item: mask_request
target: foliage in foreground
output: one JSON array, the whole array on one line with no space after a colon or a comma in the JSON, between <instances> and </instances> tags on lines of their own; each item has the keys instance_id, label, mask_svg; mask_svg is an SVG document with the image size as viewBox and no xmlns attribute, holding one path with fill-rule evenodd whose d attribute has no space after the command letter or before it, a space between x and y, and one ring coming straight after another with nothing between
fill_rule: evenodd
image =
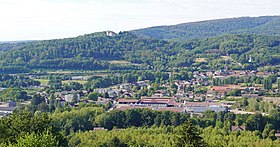
<instances>
[{"instance_id":1,"label":"foliage in foreground","mask_svg":"<svg viewBox=\"0 0 280 147\"><path fill-rule=\"evenodd\" d=\"M58 131L56 127L51 123L51 120L46 113L42 113L38 112L34 114L27 112L23 111L25 112L14 113L10 116L8 117L4 117L0 119L0 145L3 146L39 146L43 145L50 146L66 146L67 142L64 138Z\"/></svg>"},{"instance_id":2,"label":"foliage in foreground","mask_svg":"<svg viewBox=\"0 0 280 147\"><path fill-rule=\"evenodd\" d=\"M188 124L184 124L184 125L176 127L171 126L167 126L147 128L136 128L120 129L116 129L109 131L91 131L75 133L69 141L69 147L80 146L108 146L116 144L123 146L162 146L166 147L177 146L208 146L212 147L221 146L258 146L262 147L271 146L279 146L280 143L279 140L272 141L271 139L262 139L258 131L253 132L249 131L233 132L228 132L228 134L224 134L224 130L222 129L209 127L202 130L202 133L199 134L200 130L196 130L196 127Z\"/></svg>"},{"instance_id":3,"label":"foliage in foreground","mask_svg":"<svg viewBox=\"0 0 280 147\"><path fill-rule=\"evenodd\" d=\"M207 145L203 142L203 138L199 136L199 132L196 127L190 122L185 124L178 127L170 127L172 126L156 128L158 127L150 128L138 128L120 129L109 131L90 131L82 133L77 133L70 139L69 144L70 147L79 146L119 146L177 146L190 146L192 147L205 146Z\"/></svg>"},{"instance_id":4,"label":"foliage in foreground","mask_svg":"<svg viewBox=\"0 0 280 147\"><path fill-rule=\"evenodd\" d=\"M236 115L232 113L221 112L217 113L210 111L206 111L203 116L198 118L194 117L190 118L189 114L181 113L177 113L166 111L154 111L146 109L133 109L122 111L116 110L107 112L101 107L84 107L61 110L57 109L54 113L49 114L38 111L34 113L24 111L20 111L9 116L0 119L0 146L92 146L182 146L279 146L280 142L274 137L275 130L279 130L279 120L280 116L279 109L267 116L262 116L261 114L247 115ZM235 132L230 131L232 125L245 125L247 131ZM110 131L92 131L95 126L103 127Z\"/></svg>"}]
</instances>

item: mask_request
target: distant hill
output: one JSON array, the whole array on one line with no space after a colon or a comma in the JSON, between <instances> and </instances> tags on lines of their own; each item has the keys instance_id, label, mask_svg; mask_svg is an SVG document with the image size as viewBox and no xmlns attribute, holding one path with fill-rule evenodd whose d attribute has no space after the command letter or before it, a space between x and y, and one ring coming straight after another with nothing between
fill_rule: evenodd
<instances>
[{"instance_id":1,"label":"distant hill","mask_svg":"<svg viewBox=\"0 0 280 147\"><path fill-rule=\"evenodd\" d=\"M172 40L185 40L197 38L207 38L227 34L253 34L271 36L276 36L280 35L280 16L262 16L260 17L245 17L235 18L221 19L204 21L187 23L180 24L176 25L166 26L159 26L147 28L136 30L130 31L140 37L149 37L157 39Z\"/></svg>"},{"instance_id":2,"label":"distant hill","mask_svg":"<svg viewBox=\"0 0 280 147\"><path fill-rule=\"evenodd\" d=\"M26 43L24 42L0 42L0 52L3 51L7 51L11 49L19 48L19 47L24 45Z\"/></svg>"},{"instance_id":3,"label":"distant hill","mask_svg":"<svg viewBox=\"0 0 280 147\"><path fill-rule=\"evenodd\" d=\"M138 37L130 32L123 32L109 36L104 32L100 32L71 38L41 41L27 42L23 44L17 43L7 47L10 48L4 52L0 53L0 73L6 73L25 72L34 69L49 69L106 70L111 70L150 69L163 71L178 68L192 67L204 69L223 69L226 63L229 69L254 69L266 66L271 66L276 68L280 63L280 37L276 36L246 35L238 35L234 34L202 39L194 39L186 41L167 41L155 39ZM0 44L0 50L7 46L7 44Z\"/></svg>"}]
</instances>

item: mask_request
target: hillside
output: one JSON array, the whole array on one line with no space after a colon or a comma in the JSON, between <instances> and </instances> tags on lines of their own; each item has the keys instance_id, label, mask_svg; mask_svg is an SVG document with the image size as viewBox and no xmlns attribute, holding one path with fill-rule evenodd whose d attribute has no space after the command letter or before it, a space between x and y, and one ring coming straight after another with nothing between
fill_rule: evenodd
<instances>
[{"instance_id":1,"label":"hillside","mask_svg":"<svg viewBox=\"0 0 280 147\"><path fill-rule=\"evenodd\" d=\"M205 39L198 39L180 42L168 41L144 38L140 38L128 32L122 32L113 37L107 36L105 32L97 33L85 35L72 38L53 40L30 42L16 45L7 51L0 53L0 71L12 73L28 71L32 69L83 69L87 70L122 69L147 69L168 70L172 68L189 67L193 67L205 69L224 69L225 62L230 69L255 69L259 67L280 65L280 37L275 37L252 35L225 35L217 37Z\"/></svg>"},{"instance_id":2,"label":"hillside","mask_svg":"<svg viewBox=\"0 0 280 147\"><path fill-rule=\"evenodd\" d=\"M95 33L71 38L30 42L8 45L10 44L0 44L0 50L7 50L4 52L0 53L0 63L2 68L2 72L9 71L24 71L30 69L88 69L92 70L107 69L133 69L138 68L139 65L133 64L131 62L140 64L145 63L149 63L152 59L147 57L143 58L141 56L134 58L135 54L149 54L150 51L158 48L162 48L169 42L158 40L137 38L135 35L128 33L121 33L114 37L107 36L105 32ZM127 62L116 64L115 60L119 61L122 60L126 60ZM12 49L11 46L15 46Z\"/></svg>"},{"instance_id":3,"label":"hillside","mask_svg":"<svg viewBox=\"0 0 280 147\"><path fill-rule=\"evenodd\" d=\"M160 26L147 28L136 30L130 31L134 34L141 37L149 37L159 39L163 39L168 40L172 39L177 40L186 40L194 38L207 38L227 34L254 34L272 36L280 35L280 16L264 16L260 17L245 17L237 18L221 19L205 21L186 23L176 25L166 26Z\"/></svg>"},{"instance_id":4,"label":"hillside","mask_svg":"<svg viewBox=\"0 0 280 147\"><path fill-rule=\"evenodd\" d=\"M24 45L24 42L10 42L12 43L8 42L0 42L0 52L7 51L11 49L19 48L20 46Z\"/></svg>"}]
</instances>

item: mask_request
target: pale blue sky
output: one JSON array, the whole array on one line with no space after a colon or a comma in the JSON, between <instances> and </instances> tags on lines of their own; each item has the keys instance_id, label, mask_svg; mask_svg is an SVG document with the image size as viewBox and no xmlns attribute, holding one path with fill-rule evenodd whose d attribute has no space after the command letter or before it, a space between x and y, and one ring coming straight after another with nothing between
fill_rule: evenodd
<instances>
[{"instance_id":1,"label":"pale blue sky","mask_svg":"<svg viewBox=\"0 0 280 147\"><path fill-rule=\"evenodd\" d=\"M108 30L112 30L116 32L160 25L169 25L188 22L221 18L226 18L246 16L255 16L280 15L280 0L0 0L0 41L23 40L28 40L49 39L71 37L79 35Z\"/></svg>"}]
</instances>

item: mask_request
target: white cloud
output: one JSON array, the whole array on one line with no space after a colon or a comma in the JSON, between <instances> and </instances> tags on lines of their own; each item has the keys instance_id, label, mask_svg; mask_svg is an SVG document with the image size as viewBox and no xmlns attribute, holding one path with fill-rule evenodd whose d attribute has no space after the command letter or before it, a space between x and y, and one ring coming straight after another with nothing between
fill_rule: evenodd
<instances>
[{"instance_id":1,"label":"white cloud","mask_svg":"<svg viewBox=\"0 0 280 147\"><path fill-rule=\"evenodd\" d=\"M79 35L98 31L109 30L119 31L124 30L128 30L158 25L167 25L193 21L218 18L246 16L273 15L280 14L280 3L276 0L250 0L252 1L244 0L175 0L104 0L0 0L0 40L18 40L41 39L59 38Z\"/></svg>"}]
</instances>

